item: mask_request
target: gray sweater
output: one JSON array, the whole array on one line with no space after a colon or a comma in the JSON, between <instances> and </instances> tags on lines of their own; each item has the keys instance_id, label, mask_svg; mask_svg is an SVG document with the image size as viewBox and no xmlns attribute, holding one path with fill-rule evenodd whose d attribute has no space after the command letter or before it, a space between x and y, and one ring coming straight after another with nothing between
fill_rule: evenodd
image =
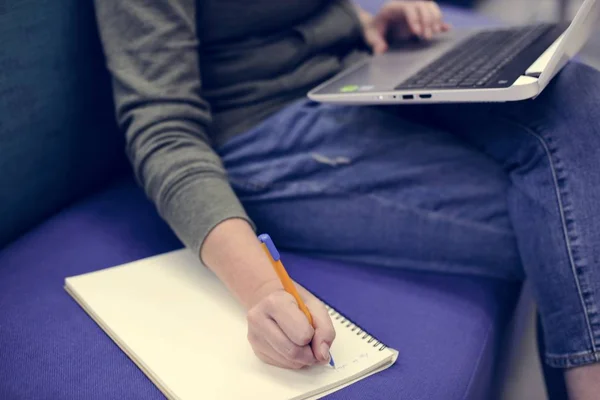
<instances>
[{"instance_id":1,"label":"gray sweater","mask_svg":"<svg viewBox=\"0 0 600 400\"><path fill-rule=\"evenodd\" d=\"M354 60L362 43L360 24L351 3L341 0L95 0L98 24L108 67L111 71L118 124L126 135L127 151L137 178L163 217L186 246L197 252L211 229L224 220L237 217L250 221L228 183L226 172L213 148L251 127L291 102L304 96L310 88L341 70Z\"/></svg>"}]
</instances>

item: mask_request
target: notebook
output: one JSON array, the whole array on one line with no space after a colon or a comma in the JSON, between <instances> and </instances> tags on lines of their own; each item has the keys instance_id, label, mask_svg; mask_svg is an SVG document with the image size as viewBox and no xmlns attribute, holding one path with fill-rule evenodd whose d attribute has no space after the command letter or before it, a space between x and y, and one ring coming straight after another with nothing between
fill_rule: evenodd
<instances>
[{"instance_id":1,"label":"notebook","mask_svg":"<svg viewBox=\"0 0 600 400\"><path fill-rule=\"evenodd\" d=\"M317 399L389 367L396 361L398 353L377 340L331 307L327 306L335 328L337 337L331 349L337 368L321 365L295 371L278 368L265 364L255 356L246 338L247 328L244 311L210 270L206 269L188 249L182 249L115 267L69 278L65 282L65 289L93 319L169 399L217 399L221 400L258 399Z\"/></svg>"}]
</instances>

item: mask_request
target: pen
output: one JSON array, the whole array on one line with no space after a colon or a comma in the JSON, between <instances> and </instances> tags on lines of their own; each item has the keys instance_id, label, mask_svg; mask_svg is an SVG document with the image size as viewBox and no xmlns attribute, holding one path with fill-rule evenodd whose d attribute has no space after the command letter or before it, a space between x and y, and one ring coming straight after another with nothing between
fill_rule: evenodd
<instances>
[{"instance_id":1,"label":"pen","mask_svg":"<svg viewBox=\"0 0 600 400\"><path fill-rule=\"evenodd\" d=\"M306 316L310 324L314 327L312 316L300 296L293 282L289 276L282 263L280 257L280 255L272 240L268 234L261 234L258 238L260 242L283 286L285 291L292 295L295 299L300 309ZM330 353L329 362L330 366L335 367L334 361Z\"/></svg>"}]
</instances>

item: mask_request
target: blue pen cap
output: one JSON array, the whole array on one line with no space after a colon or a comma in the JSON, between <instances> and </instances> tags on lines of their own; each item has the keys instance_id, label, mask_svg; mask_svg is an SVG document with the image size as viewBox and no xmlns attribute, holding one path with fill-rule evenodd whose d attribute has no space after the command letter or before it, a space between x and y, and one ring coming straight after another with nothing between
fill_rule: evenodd
<instances>
[{"instance_id":1,"label":"blue pen cap","mask_svg":"<svg viewBox=\"0 0 600 400\"><path fill-rule=\"evenodd\" d=\"M276 261L280 260L280 255L274 244L272 240L268 234L262 234L258 236L258 238L260 242L265 244L270 253L272 258Z\"/></svg>"}]
</instances>

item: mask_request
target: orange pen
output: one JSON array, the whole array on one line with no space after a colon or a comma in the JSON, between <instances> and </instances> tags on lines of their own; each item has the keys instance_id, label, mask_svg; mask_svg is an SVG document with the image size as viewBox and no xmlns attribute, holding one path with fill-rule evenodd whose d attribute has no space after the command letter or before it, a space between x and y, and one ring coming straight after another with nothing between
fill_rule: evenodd
<instances>
[{"instance_id":1,"label":"orange pen","mask_svg":"<svg viewBox=\"0 0 600 400\"><path fill-rule=\"evenodd\" d=\"M282 264L279 253L272 240L268 234L261 234L258 238L262 245L263 249L267 255L286 292L292 295L295 299L300 309L306 316L310 324L314 327L312 316L300 296L292 280ZM332 367L336 367L330 353L330 359L329 363Z\"/></svg>"}]
</instances>

